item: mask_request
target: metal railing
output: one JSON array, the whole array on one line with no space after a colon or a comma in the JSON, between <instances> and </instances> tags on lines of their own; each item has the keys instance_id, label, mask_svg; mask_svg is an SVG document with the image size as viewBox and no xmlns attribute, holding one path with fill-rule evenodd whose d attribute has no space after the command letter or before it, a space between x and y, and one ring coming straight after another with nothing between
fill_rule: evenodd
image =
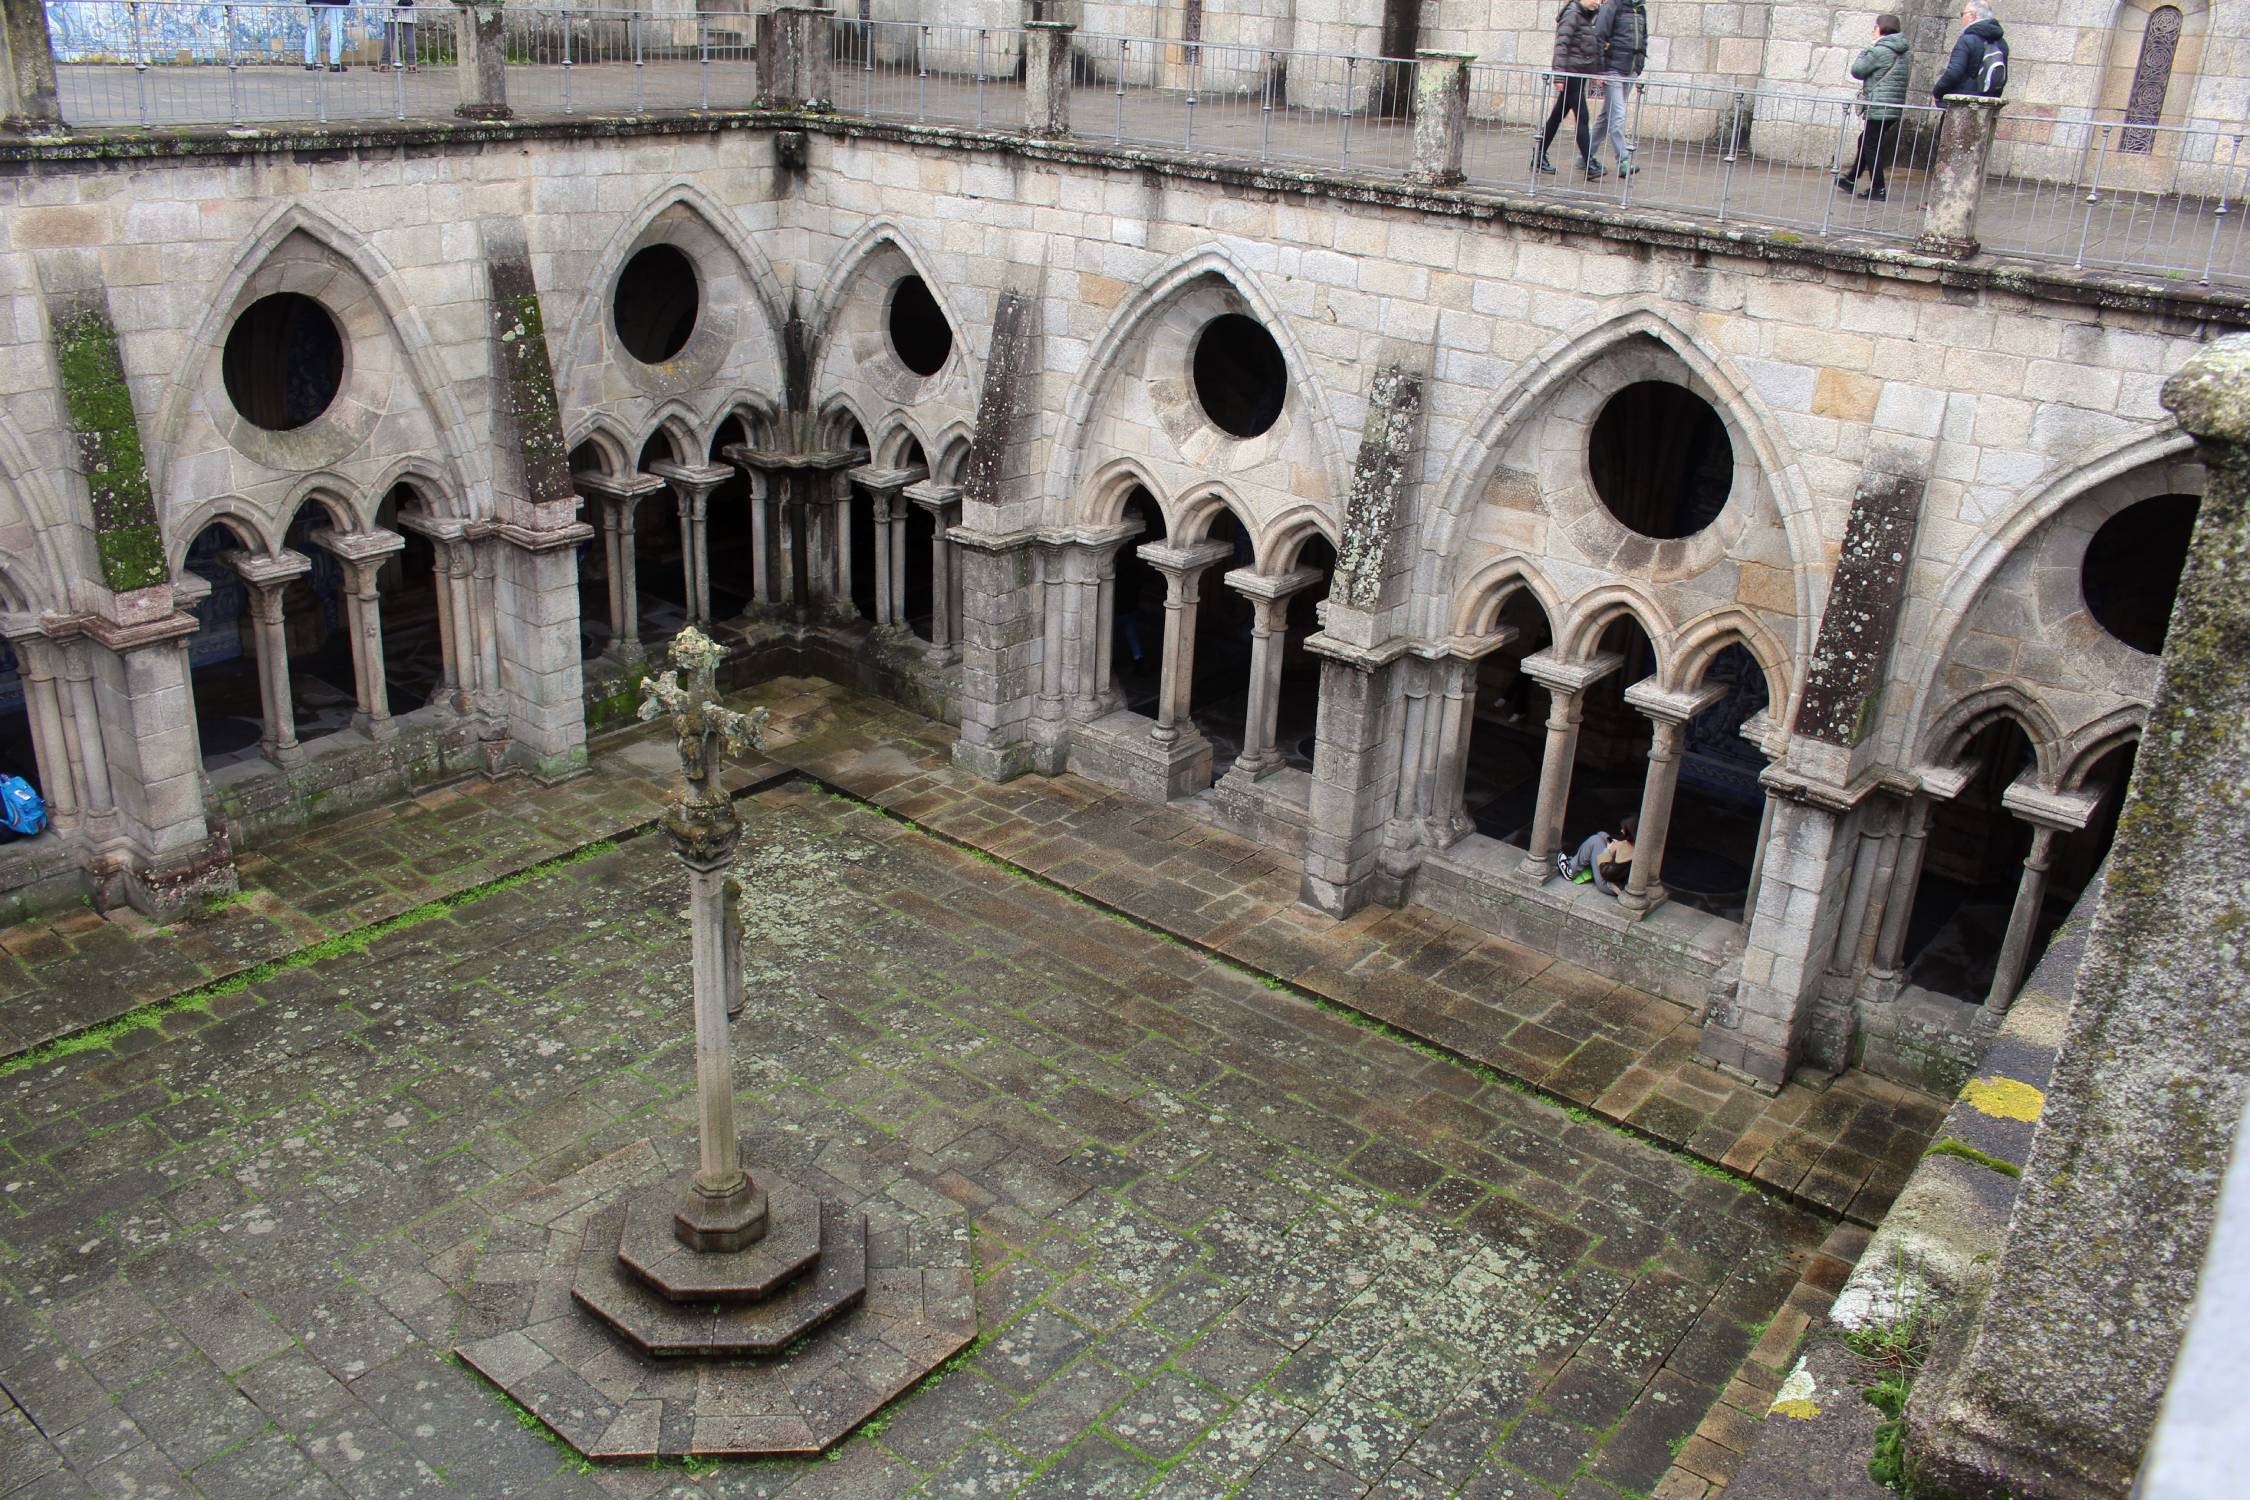
<instances>
[{"instance_id":1,"label":"metal railing","mask_svg":"<svg viewBox=\"0 0 2250 1500\"><path fill-rule=\"evenodd\" d=\"M2116 115L2045 116L2002 112L1980 197L1980 236L1989 249L2082 267L2124 270L2192 281L2250 281L2250 233L2244 229L2246 193L2250 193L2250 148L2244 128L2177 127L2128 121Z\"/></svg>"},{"instance_id":2,"label":"metal railing","mask_svg":"<svg viewBox=\"0 0 2250 1500\"><path fill-rule=\"evenodd\" d=\"M1871 128L1857 99L1838 93L1730 87L1657 77L1620 85L1532 68L1471 65L1461 170L1469 184L1538 197L1804 233L1910 242L1920 235L1944 112L1930 105L1902 105L1882 144L1885 195L1837 190ZM459 103L454 6L199 3L195 0L46 0L64 118L78 125L164 126L445 116ZM1995 252L2210 284L2250 284L2250 152L2243 128L2137 124L2115 116L2047 113L2019 103L2002 112L1978 209L1978 238ZM1416 63L1376 56L1077 32L1069 36L1069 120L1076 139L1363 174L1400 174L1413 164ZM753 17L675 9L508 5L502 18L509 105L519 118L744 108L759 102ZM828 92L836 109L877 119L1009 131L1022 128L1030 34L1023 28L837 18L829 25ZM1542 170L1540 146L1557 105L1580 91L1598 176L1581 170L1575 121L1559 121ZM1620 111L1632 171L1597 128L1610 107Z\"/></svg>"},{"instance_id":3,"label":"metal railing","mask_svg":"<svg viewBox=\"0 0 2250 1500\"><path fill-rule=\"evenodd\" d=\"M520 115L639 115L649 112L751 107L759 99L749 15L662 12L625 8L510 6L502 12L510 105Z\"/></svg>"},{"instance_id":4,"label":"metal railing","mask_svg":"<svg viewBox=\"0 0 2250 1500\"><path fill-rule=\"evenodd\" d=\"M1810 94L1736 89L1658 79L1628 81L1495 66L1471 69L1468 135L1462 164L1467 180L1567 200L1676 211L1726 222L1770 224L1825 235L1844 232L1903 240L1920 234L1923 191L1933 159L1942 111L1933 106L1901 106L1895 122L1868 141L1883 170L1885 195L1873 197L1874 173L1856 174L1857 193L1838 190L1839 176L1857 166L1869 125L1857 100ZM1601 172L1590 176L1581 169L1579 122L1564 111L1583 91L1584 137ZM1608 123L1612 111L1619 115L1627 145L1625 171Z\"/></svg>"},{"instance_id":5,"label":"metal railing","mask_svg":"<svg viewBox=\"0 0 2250 1500\"><path fill-rule=\"evenodd\" d=\"M453 7L204 3L191 0L59 0L46 6L64 117L77 124L143 126L397 118L447 110L456 94Z\"/></svg>"}]
</instances>

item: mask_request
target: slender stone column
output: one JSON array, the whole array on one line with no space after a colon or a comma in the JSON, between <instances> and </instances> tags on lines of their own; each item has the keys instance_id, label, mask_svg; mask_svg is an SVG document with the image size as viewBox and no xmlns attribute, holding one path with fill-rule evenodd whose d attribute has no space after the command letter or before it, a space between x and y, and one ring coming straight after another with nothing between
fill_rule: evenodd
<instances>
[{"instance_id":1,"label":"slender stone column","mask_svg":"<svg viewBox=\"0 0 2250 1500\"><path fill-rule=\"evenodd\" d=\"M468 715L473 709L474 678L473 625L468 598L468 579L473 571L467 522L418 510L399 513L397 523L402 530L428 538L435 554L434 587L437 602L441 649L440 677L431 702L449 704L457 714Z\"/></svg>"},{"instance_id":2,"label":"slender stone column","mask_svg":"<svg viewBox=\"0 0 2250 1500\"><path fill-rule=\"evenodd\" d=\"M1166 580L1165 619L1157 716L1150 735L1153 742L1168 746L1183 738L1183 725L1192 730L1190 719L1196 624L1201 574L1208 568L1233 556L1231 544L1204 541L1188 548L1175 548L1166 543L1147 543L1136 549L1137 555L1159 571Z\"/></svg>"},{"instance_id":3,"label":"slender stone column","mask_svg":"<svg viewBox=\"0 0 2250 1500\"><path fill-rule=\"evenodd\" d=\"M1976 226L1988 159L2003 101L1984 97L1951 95L1944 100L1943 118L1930 174L1920 245L1933 253L1962 258L1975 255L1979 248Z\"/></svg>"},{"instance_id":4,"label":"slender stone column","mask_svg":"<svg viewBox=\"0 0 2250 1500\"><path fill-rule=\"evenodd\" d=\"M1891 878L1887 886L1870 977L1881 985L1895 986L1899 982L1909 925L1926 854L1929 819L1936 802L1927 795L1915 797L1907 807Z\"/></svg>"},{"instance_id":5,"label":"slender stone column","mask_svg":"<svg viewBox=\"0 0 2250 1500\"><path fill-rule=\"evenodd\" d=\"M959 659L961 588L955 548L948 534L961 515L961 488L924 482L909 486L902 493L907 500L929 512L933 521L932 556L932 608L930 654L939 664L949 664Z\"/></svg>"},{"instance_id":6,"label":"slender stone column","mask_svg":"<svg viewBox=\"0 0 2250 1500\"><path fill-rule=\"evenodd\" d=\"M1499 627L1493 637L1478 641L1476 656L1441 658L1436 665L1440 674L1442 698L1436 735L1430 809L1426 838L1439 849L1449 847L1470 831L1473 826L1465 811L1465 776L1474 724L1474 701L1478 658L1516 636L1515 627Z\"/></svg>"},{"instance_id":7,"label":"slender stone column","mask_svg":"<svg viewBox=\"0 0 2250 1500\"><path fill-rule=\"evenodd\" d=\"M1521 669L1550 692L1550 708L1536 808L1522 873L1535 882L1543 882L1555 875L1555 857L1563 842L1562 820L1567 806L1586 689L1622 666L1622 656L1606 652L1580 664L1559 659L1549 648L1524 659Z\"/></svg>"},{"instance_id":8,"label":"slender stone column","mask_svg":"<svg viewBox=\"0 0 2250 1500\"><path fill-rule=\"evenodd\" d=\"M667 481L653 473L633 473L617 476L582 473L573 476L579 492L602 503L601 527L609 578L609 620L612 638L605 655L629 663L638 662L642 656L637 583L637 508L641 501L665 488Z\"/></svg>"},{"instance_id":9,"label":"slender stone column","mask_svg":"<svg viewBox=\"0 0 2250 1500\"><path fill-rule=\"evenodd\" d=\"M378 585L379 573L386 562L404 548L404 536L381 529L343 534L327 528L314 531L308 540L339 559L347 582L346 605L347 626L352 646L357 706L353 727L380 740L396 733L388 706Z\"/></svg>"},{"instance_id":10,"label":"slender stone column","mask_svg":"<svg viewBox=\"0 0 2250 1500\"><path fill-rule=\"evenodd\" d=\"M1476 54L1464 52L1417 50L1415 79L1416 109L1410 178L1430 185L1452 185L1463 180L1463 160L1467 120L1468 70Z\"/></svg>"},{"instance_id":11,"label":"slender stone column","mask_svg":"<svg viewBox=\"0 0 2250 1500\"><path fill-rule=\"evenodd\" d=\"M81 646L65 652L63 664L70 702L66 726L75 750L73 760L83 773L85 789L84 811L97 832L107 826L117 807L88 648Z\"/></svg>"},{"instance_id":12,"label":"slender stone column","mask_svg":"<svg viewBox=\"0 0 2250 1500\"><path fill-rule=\"evenodd\" d=\"M870 494L876 570L874 623L879 626L904 625L903 590L904 536L909 507L902 492L927 478L925 467L885 468L866 465L850 470L845 477Z\"/></svg>"},{"instance_id":13,"label":"slender stone column","mask_svg":"<svg viewBox=\"0 0 2250 1500\"><path fill-rule=\"evenodd\" d=\"M1252 648L1244 746L1234 765L1247 779L1255 780L1284 764L1276 745L1279 698L1291 600L1295 595L1322 581L1321 571L1302 567L1283 575L1263 575L1252 569L1238 569L1224 575L1224 583L1250 600L1253 606Z\"/></svg>"},{"instance_id":14,"label":"slender stone column","mask_svg":"<svg viewBox=\"0 0 2250 1500\"><path fill-rule=\"evenodd\" d=\"M49 26L42 0L0 0L0 131L38 137L61 134L65 127L59 106ZM1065 80L1067 86L1067 42Z\"/></svg>"},{"instance_id":15,"label":"slender stone column","mask_svg":"<svg viewBox=\"0 0 2250 1500\"><path fill-rule=\"evenodd\" d=\"M2057 793L2043 791L2032 781L2014 783L2003 792L2003 806L2033 825L2033 834L1980 1022L1994 1028L2012 1003L2030 963L2038 916L2043 906L2056 834L2085 828L2098 808L2099 798L2089 792Z\"/></svg>"},{"instance_id":16,"label":"slender stone column","mask_svg":"<svg viewBox=\"0 0 2250 1500\"><path fill-rule=\"evenodd\" d=\"M304 755L295 735L287 649L283 626L283 593L288 583L310 572L310 559L286 549L273 557L256 556L237 550L223 554L223 560L239 574L248 586L259 670L264 727L261 750L266 759L278 765L296 764Z\"/></svg>"},{"instance_id":17,"label":"slender stone column","mask_svg":"<svg viewBox=\"0 0 2250 1500\"><path fill-rule=\"evenodd\" d=\"M701 625L710 623L710 593L707 508L710 495L734 475L731 466L710 464L677 464L661 462L650 465L650 471L669 483L677 499L681 521L686 580L687 612L690 622Z\"/></svg>"},{"instance_id":18,"label":"slender stone column","mask_svg":"<svg viewBox=\"0 0 2250 1500\"><path fill-rule=\"evenodd\" d=\"M52 653L46 641L35 629L8 636L17 660L32 737L36 774L52 825L61 832L75 829L81 821L76 772L67 748L61 701L56 685Z\"/></svg>"},{"instance_id":19,"label":"slender stone column","mask_svg":"<svg viewBox=\"0 0 2250 1500\"><path fill-rule=\"evenodd\" d=\"M1621 909L1641 916L1661 905L1667 896L1659 878L1675 800L1686 725L1698 713L1723 697L1723 688L1713 684L1689 693L1664 692L1650 678L1627 689L1624 700L1651 720L1652 736L1635 839L1635 853L1625 891L1618 898Z\"/></svg>"}]
</instances>

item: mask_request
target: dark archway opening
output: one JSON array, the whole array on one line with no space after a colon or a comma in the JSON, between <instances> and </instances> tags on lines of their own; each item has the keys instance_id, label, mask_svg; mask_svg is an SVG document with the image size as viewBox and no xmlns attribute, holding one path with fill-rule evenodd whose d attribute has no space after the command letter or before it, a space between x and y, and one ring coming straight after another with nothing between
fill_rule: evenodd
<instances>
[{"instance_id":1,"label":"dark archway opening","mask_svg":"<svg viewBox=\"0 0 2250 1500\"><path fill-rule=\"evenodd\" d=\"M1112 683L1123 708L1153 719L1160 690L1166 584L1163 574L1137 555L1137 547L1167 540L1167 529L1160 507L1146 489L1136 485L1127 498L1120 518L1125 524L1141 523L1141 534L1121 544L1116 563L1112 603Z\"/></svg>"},{"instance_id":2,"label":"dark archway opening","mask_svg":"<svg viewBox=\"0 0 2250 1500\"><path fill-rule=\"evenodd\" d=\"M2004 808L2002 794L2034 764L2032 744L2015 720L2002 717L1974 735L1961 759L1976 766L1974 777L1954 799L1936 804L1930 815L1922 870L1914 895L1903 956L1908 981L1921 988L1980 1003L1990 988L2031 839L2030 826Z\"/></svg>"},{"instance_id":3,"label":"dark archway opening","mask_svg":"<svg viewBox=\"0 0 2250 1500\"><path fill-rule=\"evenodd\" d=\"M677 634L687 621L687 565L685 523L676 491L668 484L641 499L636 515L635 554L640 636L645 645L665 641ZM649 473L651 464L681 461L670 436L660 431L645 444L636 466L640 473Z\"/></svg>"},{"instance_id":4,"label":"dark archway opening","mask_svg":"<svg viewBox=\"0 0 2250 1500\"><path fill-rule=\"evenodd\" d=\"M1692 536L1714 521L1727 503L1733 480L1734 456L1725 425L1713 407L1694 391L1666 381L1644 381L1631 384L1611 396L1594 422L1587 458L1596 493L1618 522L1642 536L1662 540Z\"/></svg>"},{"instance_id":5,"label":"dark archway opening","mask_svg":"<svg viewBox=\"0 0 2250 1500\"><path fill-rule=\"evenodd\" d=\"M593 535L578 547L579 616L581 660L590 660L600 655L611 643L609 591L610 581L606 545L607 503L588 495L581 518L592 528ZM606 474L607 467L599 450L591 441L577 446L568 455L568 467L573 474Z\"/></svg>"},{"instance_id":6,"label":"dark archway opening","mask_svg":"<svg viewBox=\"0 0 2250 1500\"><path fill-rule=\"evenodd\" d=\"M221 376L230 401L247 422L269 431L289 431L309 424L329 408L340 389L344 371L344 345L341 332L327 309L314 299L298 293L278 293L256 300L234 321L222 349Z\"/></svg>"},{"instance_id":7,"label":"dark archway opening","mask_svg":"<svg viewBox=\"0 0 2250 1500\"><path fill-rule=\"evenodd\" d=\"M913 633L925 641L933 640L935 516L927 507L909 501L902 495L898 502L907 505L904 574L902 582L902 595L906 621Z\"/></svg>"},{"instance_id":8,"label":"dark archway opening","mask_svg":"<svg viewBox=\"0 0 2250 1500\"><path fill-rule=\"evenodd\" d=\"M4 639L0 639L0 776L20 776L51 803L43 767L38 763L30 722L24 682L15 648ZM14 841L18 836L0 827L0 844ZM50 804L49 817L54 815Z\"/></svg>"},{"instance_id":9,"label":"dark archway opening","mask_svg":"<svg viewBox=\"0 0 2250 1500\"><path fill-rule=\"evenodd\" d=\"M620 273L613 298L613 320L619 339L629 354L644 364L659 364L677 357L694 332L700 309L700 287L693 259L674 245L659 242L634 253Z\"/></svg>"},{"instance_id":10,"label":"dark archway opening","mask_svg":"<svg viewBox=\"0 0 2250 1500\"><path fill-rule=\"evenodd\" d=\"M2128 646L2151 655L2161 654L2199 507L2199 497L2173 494L2140 501L2115 514L2097 530L2089 544L2081 570L2082 592L2090 613L2103 628Z\"/></svg>"},{"instance_id":11,"label":"dark archway opening","mask_svg":"<svg viewBox=\"0 0 2250 1500\"><path fill-rule=\"evenodd\" d=\"M283 586L283 630L288 649L292 708L297 739L302 745L350 727L359 706L352 637L347 622L344 594L349 582L336 557L310 540L312 532L330 528L341 529L327 510L315 501L300 507L285 536L284 547L308 557L311 570Z\"/></svg>"},{"instance_id":12,"label":"dark archway opening","mask_svg":"<svg viewBox=\"0 0 2250 1500\"><path fill-rule=\"evenodd\" d=\"M2111 748L2089 770L2082 785L2099 796L2098 807L2085 828L2059 837L2051 861L2049 879L2031 951L2033 965L2093 879L2113 844L2125 794L2137 759L2138 739Z\"/></svg>"},{"instance_id":13,"label":"dark archway opening","mask_svg":"<svg viewBox=\"0 0 2250 1500\"><path fill-rule=\"evenodd\" d=\"M1563 820L1561 850L1572 853L1587 836L1597 831L1616 832L1626 817L1637 817L1644 789L1652 731L1649 719L1624 700L1625 689L1655 673L1658 662L1648 637L1632 616L1620 616L1604 630L1597 651L1619 653L1623 665L1587 689L1569 796Z\"/></svg>"},{"instance_id":14,"label":"dark archway opening","mask_svg":"<svg viewBox=\"0 0 2250 1500\"><path fill-rule=\"evenodd\" d=\"M438 557L433 543L419 533L398 528L396 519L401 510L428 511L417 492L407 484L394 485L378 507L377 526L402 532L405 546L385 562L377 576L382 631L381 642L388 709L395 717L426 707L434 700L445 669L443 633L440 622Z\"/></svg>"},{"instance_id":15,"label":"dark archway opening","mask_svg":"<svg viewBox=\"0 0 2250 1500\"><path fill-rule=\"evenodd\" d=\"M1212 423L1238 438L1253 438L1267 432L1281 416L1287 389L1286 365L1278 344L1263 326L1243 314L1227 313L1213 319L1198 333L1192 361L1193 381L1200 404Z\"/></svg>"},{"instance_id":16,"label":"dark archway opening","mask_svg":"<svg viewBox=\"0 0 2250 1500\"><path fill-rule=\"evenodd\" d=\"M1203 540L1230 545L1231 556L1202 570L1198 583L1194 654L1188 703L1189 717L1212 746L1212 777L1223 776L1242 752L1251 683L1250 671L1255 610L1250 600L1224 582L1227 572L1253 567L1253 550L1248 533L1231 511L1222 511L1212 522Z\"/></svg>"},{"instance_id":17,"label":"dark archway opening","mask_svg":"<svg viewBox=\"0 0 2250 1500\"><path fill-rule=\"evenodd\" d=\"M1701 684L1723 686L1724 695L1689 721L1685 733L1677 793L1659 875L1671 900L1731 921L1743 921L1766 795L1759 778L1767 763L1763 754L1740 734L1743 726L1769 705L1767 676L1747 649L1736 642L1716 654L1704 670Z\"/></svg>"},{"instance_id":18,"label":"dark archway opening","mask_svg":"<svg viewBox=\"0 0 2250 1500\"><path fill-rule=\"evenodd\" d=\"M730 476L711 493L706 503L706 545L708 558L710 609L714 620L727 620L742 614L755 600L756 556L752 493L748 475L724 455L729 447L753 445L753 439L740 417L730 416L719 425L709 449L709 462L727 466Z\"/></svg>"},{"instance_id":19,"label":"dark archway opening","mask_svg":"<svg viewBox=\"0 0 2250 1500\"><path fill-rule=\"evenodd\" d=\"M207 773L260 756L264 713L247 585L221 557L228 551L245 550L243 542L224 524L211 524L189 543L184 569L210 584L210 592L193 607L199 630L187 642L189 673L200 755Z\"/></svg>"},{"instance_id":20,"label":"dark archway opening","mask_svg":"<svg viewBox=\"0 0 2250 1500\"><path fill-rule=\"evenodd\" d=\"M895 285L890 300L887 318L888 333L895 355L915 375L926 377L936 374L945 364L953 344L953 332L930 289L920 276L908 274Z\"/></svg>"},{"instance_id":21,"label":"dark archway opening","mask_svg":"<svg viewBox=\"0 0 2250 1500\"><path fill-rule=\"evenodd\" d=\"M1318 604L1326 598L1335 560L1334 549L1322 535L1307 538L1300 550L1294 567L1316 569L1322 579L1290 596L1275 717L1276 745L1288 767L1309 771L1314 760L1321 677L1321 659L1305 649L1305 642L1319 630Z\"/></svg>"},{"instance_id":22,"label":"dark archway opening","mask_svg":"<svg viewBox=\"0 0 2250 1500\"><path fill-rule=\"evenodd\" d=\"M1551 630L1544 612L1529 588L1518 588L1505 600L1495 624L1518 631L1513 640L1478 659L1474 681L1475 697L1463 792L1463 809L1481 834L1526 848L1535 814L1549 703L1548 690L1522 669L1522 660L1551 646Z\"/></svg>"}]
</instances>

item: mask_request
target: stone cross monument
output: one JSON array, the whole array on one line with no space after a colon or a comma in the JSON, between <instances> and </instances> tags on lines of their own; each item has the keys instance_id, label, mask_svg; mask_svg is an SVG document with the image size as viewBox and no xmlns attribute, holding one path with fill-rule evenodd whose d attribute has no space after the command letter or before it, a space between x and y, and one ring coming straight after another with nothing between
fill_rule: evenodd
<instances>
[{"instance_id":1,"label":"stone cross monument","mask_svg":"<svg viewBox=\"0 0 2250 1500\"><path fill-rule=\"evenodd\" d=\"M758 747L766 709L747 714L721 707L713 679L722 650L691 626L674 638L669 651L674 667L645 682L639 719L670 717L685 778L682 793L667 811L663 825L691 879L693 990L699 1125L699 1168L673 1219L682 1244L696 1251L738 1251L760 1237L767 1227L767 1195L744 1167L734 1123L729 1014L739 1000L738 966L725 909L724 873L741 835L740 819L718 779L722 753L745 753Z\"/></svg>"}]
</instances>

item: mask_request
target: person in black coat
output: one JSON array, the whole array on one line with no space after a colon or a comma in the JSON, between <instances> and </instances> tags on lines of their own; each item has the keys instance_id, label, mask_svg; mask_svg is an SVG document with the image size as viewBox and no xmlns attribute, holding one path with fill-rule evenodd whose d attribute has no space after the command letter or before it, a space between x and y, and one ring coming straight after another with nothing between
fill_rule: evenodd
<instances>
[{"instance_id":1,"label":"person in black coat","mask_svg":"<svg viewBox=\"0 0 2250 1500\"><path fill-rule=\"evenodd\" d=\"M1556 38L1552 64L1556 97L1534 156L1535 169L1549 174L1556 171L1547 153L1566 113L1574 116L1576 144L1581 165L1590 179L1603 176L1603 168L1591 158L1586 95L1589 76L1595 73L1600 61L1594 37L1594 24L1600 0L1564 0L1556 18Z\"/></svg>"},{"instance_id":2,"label":"person in black coat","mask_svg":"<svg viewBox=\"0 0 2250 1500\"><path fill-rule=\"evenodd\" d=\"M1932 86L1932 99L1940 103L1948 94L2000 98L2007 78L2008 46L1990 0L1967 0L1960 15L1963 27L1949 58L1947 67Z\"/></svg>"}]
</instances>

